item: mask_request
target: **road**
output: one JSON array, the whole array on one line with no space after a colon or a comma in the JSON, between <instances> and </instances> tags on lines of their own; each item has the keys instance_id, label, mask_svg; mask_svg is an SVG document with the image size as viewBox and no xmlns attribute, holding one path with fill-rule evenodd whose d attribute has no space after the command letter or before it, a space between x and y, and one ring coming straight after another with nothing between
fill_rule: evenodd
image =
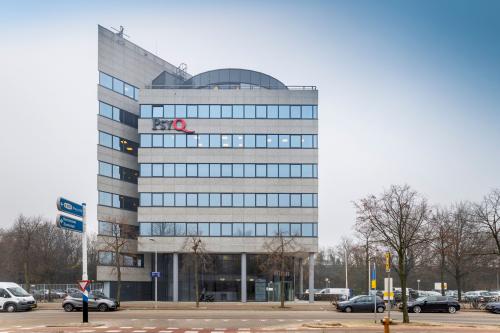
<instances>
[{"instance_id":1,"label":"road","mask_svg":"<svg viewBox=\"0 0 500 333\"><path fill-rule=\"evenodd\" d=\"M307 330L303 325L308 324L315 325L334 322L343 324L352 328L333 328L328 330L334 332L382 332L381 324L373 325L373 314L367 313L342 313L334 311L246 311L234 310L230 311L208 310L127 310L106 313L90 312L89 319L95 325L91 327L63 328L79 325L82 317L81 312L66 313L61 310L36 310L31 312L7 313L0 313L0 333L7 332L43 332L124 333L128 332L143 333L161 332L166 333L209 333L214 332L221 333L253 331L266 331L270 330L287 332L292 331L296 332ZM472 332L475 325L487 325L496 326L491 328L500 331L500 316L484 312L462 312L454 314L441 313L429 314L410 314L410 321L429 324L442 324L440 327L429 326L420 328L395 326L391 332ZM403 315L399 312L391 312L392 319L401 321ZM483 327L483 332L490 332L490 328Z\"/></svg>"}]
</instances>

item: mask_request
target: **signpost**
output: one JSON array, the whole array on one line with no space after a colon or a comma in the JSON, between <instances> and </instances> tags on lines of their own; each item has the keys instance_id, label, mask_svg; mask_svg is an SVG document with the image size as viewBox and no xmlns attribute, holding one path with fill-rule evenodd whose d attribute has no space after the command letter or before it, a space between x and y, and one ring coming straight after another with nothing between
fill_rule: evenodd
<instances>
[{"instance_id":1,"label":"signpost","mask_svg":"<svg viewBox=\"0 0 500 333\"><path fill-rule=\"evenodd\" d=\"M82 293L83 309L83 323L88 323L88 299L90 286L90 281L88 280L87 265L87 249L86 226L86 203L79 204L61 197L58 197L56 204L57 208L60 212L72 215L82 219L81 220L69 216L58 214L56 219L56 223L58 227L80 233L82 234L82 280L78 282Z\"/></svg>"},{"instance_id":2,"label":"signpost","mask_svg":"<svg viewBox=\"0 0 500 333\"><path fill-rule=\"evenodd\" d=\"M392 281L392 278L390 277L391 265L391 257L389 252L385 252L385 259L386 261L385 266L387 274L387 278L384 279L384 300L388 300L388 319L390 323L390 316L392 304L392 301L394 297Z\"/></svg>"},{"instance_id":3,"label":"signpost","mask_svg":"<svg viewBox=\"0 0 500 333\"><path fill-rule=\"evenodd\" d=\"M377 323L377 314L376 316L377 310L377 303L376 276L376 265L374 260L373 267L373 268L371 272L371 289L373 289L374 301L374 323Z\"/></svg>"}]
</instances>

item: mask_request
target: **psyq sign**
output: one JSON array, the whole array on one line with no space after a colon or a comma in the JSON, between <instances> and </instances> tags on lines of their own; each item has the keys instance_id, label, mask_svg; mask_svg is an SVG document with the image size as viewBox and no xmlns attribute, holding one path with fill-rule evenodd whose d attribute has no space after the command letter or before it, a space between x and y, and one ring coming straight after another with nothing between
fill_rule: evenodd
<instances>
[{"instance_id":1,"label":"psyq sign","mask_svg":"<svg viewBox=\"0 0 500 333\"><path fill-rule=\"evenodd\" d=\"M188 133L193 133L196 131L192 130L188 130L186 121L183 119L178 119L178 118L171 120L159 118L153 118L152 121L153 121L153 125L152 130L174 130L183 132Z\"/></svg>"}]
</instances>

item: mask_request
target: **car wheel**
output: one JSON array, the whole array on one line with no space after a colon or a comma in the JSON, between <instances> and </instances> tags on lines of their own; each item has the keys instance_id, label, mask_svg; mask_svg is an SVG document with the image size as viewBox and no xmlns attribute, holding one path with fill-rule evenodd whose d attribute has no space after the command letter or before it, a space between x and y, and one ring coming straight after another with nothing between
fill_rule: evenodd
<instances>
[{"instance_id":1,"label":"car wheel","mask_svg":"<svg viewBox=\"0 0 500 333\"><path fill-rule=\"evenodd\" d=\"M72 312L74 310L74 306L72 304L68 303L63 306L65 307L63 307L65 312Z\"/></svg>"},{"instance_id":2,"label":"car wheel","mask_svg":"<svg viewBox=\"0 0 500 333\"><path fill-rule=\"evenodd\" d=\"M450 306L448 309L448 311L451 315L452 314L456 313L457 310L456 309L454 306Z\"/></svg>"},{"instance_id":3,"label":"car wheel","mask_svg":"<svg viewBox=\"0 0 500 333\"><path fill-rule=\"evenodd\" d=\"M108 311L108 306L105 304L101 304L98 306L98 310L101 312L105 312Z\"/></svg>"},{"instance_id":4,"label":"car wheel","mask_svg":"<svg viewBox=\"0 0 500 333\"><path fill-rule=\"evenodd\" d=\"M385 311L384 307L380 306L381 307L377 307L377 312L379 313L383 313Z\"/></svg>"},{"instance_id":5,"label":"car wheel","mask_svg":"<svg viewBox=\"0 0 500 333\"><path fill-rule=\"evenodd\" d=\"M352 312L352 308L348 306L349 307L347 307L343 310L347 313L351 313Z\"/></svg>"},{"instance_id":6,"label":"car wheel","mask_svg":"<svg viewBox=\"0 0 500 333\"><path fill-rule=\"evenodd\" d=\"M12 313L17 311L17 308L15 304L8 304L5 309L6 309L7 312Z\"/></svg>"},{"instance_id":7,"label":"car wheel","mask_svg":"<svg viewBox=\"0 0 500 333\"><path fill-rule=\"evenodd\" d=\"M500 314L500 308L496 308L491 311L496 314Z\"/></svg>"},{"instance_id":8,"label":"car wheel","mask_svg":"<svg viewBox=\"0 0 500 333\"><path fill-rule=\"evenodd\" d=\"M416 313L421 313L421 307L419 306L414 306L413 308L413 312Z\"/></svg>"}]
</instances>

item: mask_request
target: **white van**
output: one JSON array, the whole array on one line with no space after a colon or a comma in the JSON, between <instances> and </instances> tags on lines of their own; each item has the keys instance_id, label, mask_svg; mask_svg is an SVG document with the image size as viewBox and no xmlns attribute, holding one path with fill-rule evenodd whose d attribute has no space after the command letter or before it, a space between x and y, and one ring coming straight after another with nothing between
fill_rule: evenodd
<instances>
[{"instance_id":1,"label":"white van","mask_svg":"<svg viewBox=\"0 0 500 333\"><path fill-rule=\"evenodd\" d=\"M10 312L14 312L20 310L30 310L37 307L37 304L33 296L29 294L21 287L15 283L4 282L0 282L0 310Z\"/></svg>"}]
</instances>

